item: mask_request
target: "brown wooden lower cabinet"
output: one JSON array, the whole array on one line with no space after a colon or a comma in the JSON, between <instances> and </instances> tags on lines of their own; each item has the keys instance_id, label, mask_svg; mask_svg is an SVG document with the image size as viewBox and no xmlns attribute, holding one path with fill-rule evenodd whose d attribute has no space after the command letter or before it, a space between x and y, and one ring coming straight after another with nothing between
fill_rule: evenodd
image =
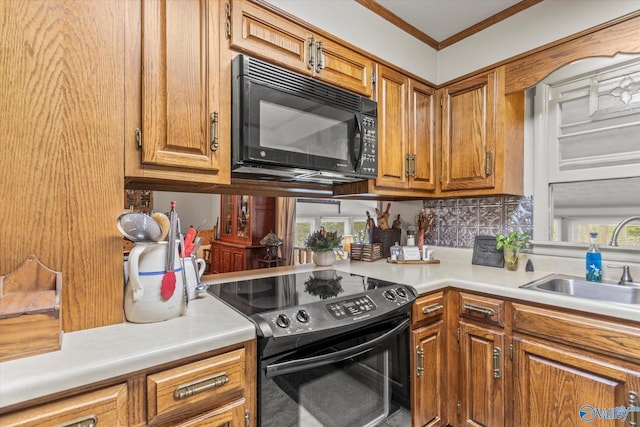
<instances>
[{"instance_id":1,"label":"brown wooden lower cabinet","mask_svg":"<svg viewBox=\"0 0 640 427\"><path fill-rule=\"evenodd\" d=\"M446 329L445 310L445 299L443 291L418 298L412 308L411 358L412 416L412 426L443 426L447 425L445 388L446 380L447 362L445 340Z\"/></svg>"},{"instance_id":2,"label":"brown wooden lower cabinet","mask_svg":"<svg viewBox=\"0 0 640 427\"><path fill-rule=\"evenodd\" d=\"M83 426L112 427L123 426L210 426L241 427L255 425L256 373L256 341L247 341L241 345L237 345L202 355L175 361L161 367L152 368L125 378L115 378L113 387L106 385L92 391L90 386L67 393L74 396L65 398L53 397L59 400L38 399L38 403L0 416L0 426Z\"/></svg>"},{"instance_id":3,"label":"brown wooden lower cabinet","mask_svg":"<svg viewBox=\"0 0 640 427\"><path fill-rule=\"evenodd\" d=\"M460 357L461 361L460 372L460 387L460 398L461 426L483 426L490 427L505 426L504 417L505 384L503 355L505 347L505 340L504 333L487 327L460 322Z\"/></svg>"},{"instance_id":4,"label":"brown wooden lower cabinet","mask_svg":"<svg viewBox=\"0 0 640 427\"><path fill-rule=\"evenodd\" d=\"M127 400L128 402L128 392L126 383L104 388L53 402L43 404L30 408L0 416L0 425L7 427L12 426L28 427L45 426L99 426L124 427L129 426Z\"/></svg>"},{"instance_id":5,"label":"brown wooden lower cabinet","mask_svg":"<svg viewBox=\"0 0 640 427\"><path fill-rule=\"evenodd\" d=\"M515 336L514 341L514 398L515 405L513 425L524 427L553 426L577 426L587 424L596 426L625 425L635 425L630 423L622 424L617 420L601 418L595 411L631 406L627 394L632 391L640 392L640 371L635 367L612 358L602 357L592 353L558 347L551 343L536 342ZM640 417L639 413L631 416Z\"/></svg>"},{"instance_id":6,"label":"brown wooden lower cabinet","mask_svg":"<svg viewBox=\"0 0 640 427\"><path fill-rule=\"evenodd\" d=\"M264 258L266 249L262 246L246 246L219 241L213 241L211 244L211 273L223 273L241 271L260 268L261 266L258 260Z\"/></svg>"},{"instance_id":7,"label":"brown wooden lower cabinet","mask_svg":"<svg viewBox=\"0 0 640 427\"><path fill-rule=\"evenodd\" d=\"M467 426L572 427L581 425L600 426L640 426L640 412L629 412L624 424L609 417L616 408L639 407L637 397L640 392L640 323L590 314L557 309L547 306L500 299L493 296L458 291L449 287L443 300L441 291L419 297L412 310L412 426Z\"/></svg>"}]
</instances>

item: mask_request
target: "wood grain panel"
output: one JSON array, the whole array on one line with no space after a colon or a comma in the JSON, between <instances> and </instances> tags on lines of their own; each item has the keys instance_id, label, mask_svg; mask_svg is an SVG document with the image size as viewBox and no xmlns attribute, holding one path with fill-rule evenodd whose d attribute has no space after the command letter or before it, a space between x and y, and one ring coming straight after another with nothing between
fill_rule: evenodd
<instances>
[{"instance_id":1,"label":"wood grain panel","mask_svg":"<svg viewBox=\"0 0 640 427\"><path fill-rule=\"evenodd\" d=\"M514 425L526 427L551 426L575 426L585 423L579 416L580 410L585 404L598 408L610 408L627 406L626 395L629 390L637 390L640 385L640 372L626 369L604 360L599 360L567 350L558 349L542 344L516 338L514 342L515 391ZM612 420L594 417L592 425L605 427L611 424Z\"/></svg>"},{"instance_id":2,"label":"wood grain panel","mask_svg":"<svg viewBox=\"0 0 640 427\"><path fill-rule=\"evenodd\" d=\"M154 422L161 417L169 416L176 412L187 413L194 407L198 407L205 403L210 408L238 398L242 398L245 381L245 349L240 349L208 359L147 376L147 382L148 422ZM228 382L213 388L196 393L182 399L176 399L173 394L177 388L200 382L213 376L223 375L227 376Z\"/></svg>"},{"instance_id":3,"label":"wood grain panel","mask_svg":"<svg viewBox=\"0 0 640 427\"><path fill-rule=\"evenodd\" d=\"M429 295L419 297L412 306L411 311L412 326L416 326L422 324L426 321L434 321L444 316L445 311L444 292L437 292Z\"/></svg>"},{"instance_id":4,"label":"wood grain panel","mask_svg":"<svg viewBox=\"0 0 640 427\"><path fill-rule=\"evenodd\" d=\"M219 48L217 33L217 10L214 2L186 1L176 0L154 1L143 1L142 16L142 50L143 54L142 73L142 162L156 165L180 167L214 172L221 169L221 160L229 160L221 153L212 151L210 145L210 114L218 111L217 93L218 89L218 62Z\"/></svg>"},{"instance_id":5,"label":"wood grain panel","mask_svg":"<svg viewBox=\"0 0 640 427\"><path fill-rule=\"evenodd\" d=\"M253 56L270 61L274 61L288 68L307 75L312 75L312 70L307 68L306 57L306 40L312 36L310 32L277 15L276 15L246 1L232 0L232 22L231 35L229 47L240 52L249 53Z\"/></svg>"},{"instance_id":6,"label":"wood grain panel","mask_svg":"<svg viewBox=\"0 0 640 427\"><path fill-rule=\"evenodd\" d=\"M415 80L411 79L409 83L409 151L416 155L415 164L415 175L411 177L410 188L416 190L436 190L436 155L435 116L435 98L434 89L427 85Z\"/></svg>"},{"instance_id":7,"label":"wood grain panel","mask_svg":"<svg viewBox=\"0 0 640 427\"><path fill-rule=\"evenodd\" d=\"M537 83L549 74L562 66L577 60L594 56L612 56L618 53L640 53L640 17L636 11L635 17L596 31L590 30L577 38L574 36L569 39L554 43L524 54L520 57L506 64L506 93L520 92Z\"/></svg>"},{"instance_id":8,"label":"wood grain panel","mask_svg":"<svg viewBox=\"0 0 640 427\"><path fill-rule=\"evenodd\" d=\"M74 425L80 421L95 418L96 424L102 426L122 427L129 426L127 415L127 384L122 384L78 396L16 412L0 417L0 425L7 426L36 427L45 425L54 426Z\"/></svg>"},{"instance_id":9,"label":"wood grain panel","mask_svg":"<svg viewBox=\"0 0 640 427\"><path fill-rule=\"evenodd\" d=\"M503 333L462 322L460 322L460 338L461 344L460 348L462 365L461 370L461 383L463 387L462 410L461 418L463 426L498 426L504 423L504 389L505 385L504 370L504 363L505 339ZM499 365L501 373L499 378L494 378L494 360L493 351L497 348L501 353Z\"/></svg>"},{"instance_id":10,"label":"wood grain panel","mask_svg":"<svg viewBox=\"0 0 640 427\"><path fill-rule=\"evenodd\" d=\"M490 151L495 156L497 135L496 130L496 118L499 99L497 97L497 72L492 72L487 74L473 77L445 88L443 92L442 131L442 180L441 187L443 191L471 189L490 188L494 186L494 172L487 173L487 155Z\"/></svg>"},{"instance_id":11,"label":"wood grain panel","mask_svg":"<svg viewBox=\"0 0 640 427\"><path fill-rule=\"evenodd\" d=\"M317 78L325 82L336 85L342 88L356 92L368 97L372 96L373 88L371 82L371 78L374 68L374 63L372 60L330 40L322 40L325 65L323 69L316 74Z\"/></svg>"},{"instance_id":12,"label":"wood grain panel","mask_svg":"<svg viewBox=\"0 0 640 427\"><path fill-rule=\"evenodd\" d=\"M122 209L123 169L122 149L124 110L123 74L124 2L80 2L59 0L55 1L1 2L0 7L0 37L2 41L0 59L0 124L3 140L0 162L0 198L5 206L0 247L0 274L12 271L32 252L49 268L62 272L62 298L63 328L66 332L122 322L122 239L113 223Z\"/></svg>"},{"instance_id":13,"label":"wood grain panel","mask_svg":"<svg viewBox=\"0 0 640 427\"><path fill-rule=\"evenodd\" d=\"M412 331L412 343L411 347L414 353L412 357L412 407L413 411L412 425L421 426L430 426L441 425L445 417L444 387L446 370L445 359L445 322L441 320L427 326ZM419 377L416 373L416 351L418 347L423 351L422 360L423 372Z\"/></svg>"},{"instance_id":14,"label":"wood grain panel","mask_svg":"<svg viewBox=\"0 0 640 427\"><path fill-rule=\"evenodd\" d=\"M584 316L562 313L550 310L518 304L513 304L513 328L514 332L526 333L556 342L573 344L600 353L612 355L639 363L640 359L640 332L637 327L628 326Z\"/></svg>"},{"instance_id":15,"label":"wood grain panel","mask_svg":"<svg viewBox=\"0 0 640 427\"><path fill-rule=\"evenodd\" d=\"M379 171L376 186L405 187L407 182L405 155L407 151L407 119L408 104L407 95L408 77L390 68L378 65L376 86L377 90L378 114L378 165Z\"/></svg>"}]
</instances>

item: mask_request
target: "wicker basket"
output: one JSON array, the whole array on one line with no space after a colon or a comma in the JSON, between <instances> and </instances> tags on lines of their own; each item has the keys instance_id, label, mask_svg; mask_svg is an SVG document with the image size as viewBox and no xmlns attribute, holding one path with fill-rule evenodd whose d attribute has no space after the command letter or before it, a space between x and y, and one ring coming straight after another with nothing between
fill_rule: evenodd
<instances>
[{"instance_id":1,"label":"wicker basket","mask_svg":"<svg viewBox=\"0 0 640 427\"><path fill-rule=\"evenodd\" d=\"M397 229L392 228L390 229L375 229L371 230L370 239L371 243L382 243L382 255L385 259L390 256L390 249L396 242L400 242L402 229Z\"/></svg>"},{"instance_id":2,"label":"wicker basket","mask_svg":"<svg viewBox=\"0 0 640 427\"><path fill-rule=\"evenodd\" d=\"M374 261L378 260L382 258L382 243L352 243L350 251L350 256L352 260L369 261Z\"/></svg>"}]
</instances>

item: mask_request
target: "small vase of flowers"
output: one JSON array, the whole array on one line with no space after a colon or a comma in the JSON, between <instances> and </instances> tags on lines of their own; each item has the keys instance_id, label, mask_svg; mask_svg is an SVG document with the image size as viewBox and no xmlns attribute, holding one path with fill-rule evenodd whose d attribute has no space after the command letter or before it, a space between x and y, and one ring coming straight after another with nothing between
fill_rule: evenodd
<instances>
[{"instance_id":1,"label":"small vase of flowers","mask_svg":"<svg viewBox=\"0 0 640 427\"><path fill-rule=\"evenodd\" d=\"M518 267L519 254L519 250L530 245L530 235L526 232L513 231L506 235L500 235L496 236L496 249L502 249L505 263L506 270L516 271Z\"/></svg>"},{"instance_id":2,"label":"small vase of flowers","mask_svg":"<svg viewBox=\"0 0 640 427\"><path fill-rule=\"evenodd\" d=\"M310 234L305 241L305 247L309 248L314 252L312 257L314 264L321 266L330 266L335 262L336 258L334 250L335 248L340 247L342 237L338 236L337 232L332 232L326 231L324 227L320 227L322 228Z\"/></svg>"}]
</instances>

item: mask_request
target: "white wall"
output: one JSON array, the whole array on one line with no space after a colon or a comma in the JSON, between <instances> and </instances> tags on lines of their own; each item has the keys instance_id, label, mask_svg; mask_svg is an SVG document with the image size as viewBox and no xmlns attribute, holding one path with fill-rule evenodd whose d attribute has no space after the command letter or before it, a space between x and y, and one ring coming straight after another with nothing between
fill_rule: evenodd
<instances>
[{"instance_id":1,"label":"white wall","mask_svg":"<svg viewBox=\"0 0 640 427\"><path fill-rule=\"evenodd\" d=\"M359 4L352 0L268 0L274 5L373 54L421 77L435 84L440 84L476 70L627 14L640 9L640 0L546 0L453 45L438 52L404 32Z\"/></svg>"},{"instance_id":2,"label":"white wall","mask_svg":"<svg viewBox=\"0 0 640 427\"><path fill-rule=\"evenodd\" d=\"M443 50L438 53L438 83L443 83L459 76L504 60L519 54L563 38L640 9L640 0L545 0Z\"/></svg>"},{"instance_id":3,"label":"white wall","mask_svg":"<svg viewBox=\"0 0 640 427\"><path fill-rule=\"evenodd\" d=\"M175 209L180 219L182 232L186 233L190 225L198 228L206 218L206 224L201 228L206 229L213 228L216 222L216 218L220 216L220 195L216 194L182 193L155 191L153 193L154 200L153 201L154 210L167 213L170 209L170 203L172 200L176 201L176 205Z\"/></svg>"}]
</instances>

